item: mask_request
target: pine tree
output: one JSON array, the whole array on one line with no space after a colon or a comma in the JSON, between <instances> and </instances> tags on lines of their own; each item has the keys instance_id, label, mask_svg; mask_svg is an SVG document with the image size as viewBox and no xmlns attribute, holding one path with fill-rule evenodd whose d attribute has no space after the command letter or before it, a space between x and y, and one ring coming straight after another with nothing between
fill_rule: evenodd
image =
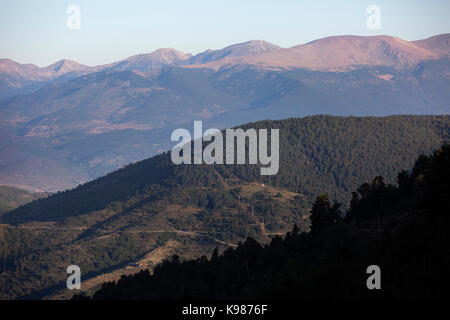
<instances>
[{"instance_id":1,"label":"pine tree","mask_svg":"<svg viewBox=\"0 0 450 320\"><path fill-rule=\"evenodd\" d=\"M311 212L311 224L312 222L311 232L315 233L322 229L335 223L337 218L336 212L340 211L339 210L339 205L331 207L330 203L328 199L328 195L324 194L317 197L315 202L313 205Z\"/></svg>"}]
</instances>

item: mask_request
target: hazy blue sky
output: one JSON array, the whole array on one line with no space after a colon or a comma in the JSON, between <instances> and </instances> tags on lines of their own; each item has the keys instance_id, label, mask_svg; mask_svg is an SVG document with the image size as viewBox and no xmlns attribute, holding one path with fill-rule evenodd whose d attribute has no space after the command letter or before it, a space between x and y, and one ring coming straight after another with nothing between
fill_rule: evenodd
<instances>
[{"instance_id":1,"label":"hazy blue sky","mask_svg":"<svg viewBox=\"0 0 450 320\"><path fill-rule=\"evenodd\" d=\"M255 39L265 40L283 47L289 47L327 36L347 34L365 35L386 34L400 37L407 40L415 40L450 31L450 0L374 0L370 1L360 0L307 1L295 0L232 0L219 1L213 0L166 0L162 1L142 0L109 1L103 0L0 0L0 57L12 59L22 63L33 63L41 66L50 64L62 58L72 59L84 64L93 65L107 63L139 53L147 53L159 48L169 47L194 54L209 49L218 49L234 43ZM366 27L367 14L366 10L369 5L378 5L381 10L381 30L371 30ZM78 5L81 10L81 29L70 31L66 24L68 16L66 10L69 5Z\"/></svg>"}]
</instances>

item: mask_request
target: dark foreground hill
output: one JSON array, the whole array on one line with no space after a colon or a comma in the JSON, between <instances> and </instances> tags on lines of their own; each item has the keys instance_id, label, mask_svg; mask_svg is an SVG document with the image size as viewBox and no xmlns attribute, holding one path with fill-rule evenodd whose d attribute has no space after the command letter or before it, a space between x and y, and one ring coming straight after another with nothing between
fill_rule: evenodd
<instances>
[{"instance_id":1,"label":"dark foreground hill","mask_svg":"<svg viewBox=\"0 0 450 320\"><path fill-rule=\"evenodd\" d=\"M394 299L441 299L448 296L450 260L450 145L446 144L430 156L421 156L410 173L403 171L398 174L398 187L384 183L383 177L377 177L370 183L365 183L354 193L349 211L343 216L338 204L331 205L326 195L318 196L311 210L312 229L310 233L299 233L297 226L283 238L276 236L268 245L261 245L250 237L235 249L229 248L220 256L216 249L209 260L205 255L196 260L182 261L176 255L156 267L152 275L147 270L131 276L123 276L117 283L107 282L92 296L93 300L112 299L325 299L373 298ZM369 290L365 282L369 276L366 271L370 265L377 265L381 270L380 289ZM86 299L82 295L73 299Z\"/></svg>"},{"instance_id":2,"label":"dark foreground hill","mask_svg":"<svg viewBox=\"0 0 450 320\"><path fill-rule=\"evenodd\" d=\"M76 264L82 269L83 290L91 292L102 282L116 279L125 273L134 273L142 269L152 269L163 259L175 254L185 259L197 258L219 247L220 252L250 237L264 244L278 234L286 234L296 223L302 233L310 230L309 213L316 197L326 192L332 200L347 204L351 199L350 191L379 175L384 176L386 183L395 183L399 170L411 168L419 155L431 153L449 138L450 116L397 116L382 118L316 116L306 118L269 121L247 124L243 128L278 128L280 132L280 169L278 175L262 177L258 165L186 165L176 166L172 164L169 154L163 154L131 165L69 191L59 193L23 206L1 217L0 242L5 271L0 277L1 298L38 298L48 296L65 288L66 270L69 265Z\"/></svg>"}]
</instances>

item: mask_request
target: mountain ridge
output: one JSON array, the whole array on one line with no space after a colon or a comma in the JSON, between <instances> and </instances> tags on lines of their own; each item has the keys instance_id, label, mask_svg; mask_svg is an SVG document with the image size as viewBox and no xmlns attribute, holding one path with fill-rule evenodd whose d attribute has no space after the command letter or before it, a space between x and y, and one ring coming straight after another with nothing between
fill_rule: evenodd
<instances>
[{"instance_id":1,"label":"mountain ridge","mask_svg":"<svg viewBox=\"0 0 450 320\"><path fill-rule=\"evenodd\" d=\"M35 75L28 74L27 77L36 77L49 78L57 76L70 72L95 72L107 69L109 70L114 68L114 66L121 65L120 71L127 70L135 70L136 65L130 62L128 66L123 66L124 62L129 62L141 58L145 58L155 63L155 68L159 68L162 66L185 61L187 65L206 65L217 60L241 58L250 55L259 55L263 54L260 61L253 62L250 60L235 60L241 62L247 62L264 64L270 57L269 53L272 51L285 52L292 50L307 48L313 45L326 43L332 40L347 41L351 38L361 41L365 40L374 40L381 39L391 45L398 42L405 46L416 47L408 54L414 54L418 55L417 59L436 58L450 53L450 34L440 34L423 39L412 41L408 41L395 37L385 35L381 36L357 36L351 35L331 36L315 40L288 48L282 48L263 40L252 40L245 42L233 44L223 48L213 50L209 49L203 52L193 55L176 50L172 48L161 48L149 53L138 54L109 64L93 66L84 65L72 60L62 59L50 65L43 67L39 67L30 63L21 64L10 59L6 58L0 59L0 75L12 74L14 70L19 74L35 73ZM65 66L62 71L55 72L55 68L62 63ZM400 65L411 63L416 60L408 60L405 62L401 62ZM149 70L146 66L141 70L137 66L137 71L147 71ZM309 65L313 69L318 69L324 65L315 66ZM298 66L309 67L307 65L295 64L291 66ZM283 53L281 57L289 57L289 54ZM171 54L172 58L166 56Z\"/></svg>"},{"instance_id":2,"label":"mountain ridge","mask_svg":"<svg viewBox=\"0 0 450 320\"><path fill-rule=\"evenodd\" d=\"M419 40L411 41L416 45L422 47L431 51L439 53L443 55L447 55L447 57L450 53L449 51L450 41L449 35L448 33L446 34L442 34Z\"/></svg>"},{"instance_id":3,"label":"mountain ridge","mask_svg":"<svg viewBox=\"0 0 450 320\"><path fill-rule=\"evenodd\" d=\"M192 55L188 53L187 54L172 48L160 48L150 53L144 54L138 54L113 63L108 65L103 65L94 67L96 71L110 70L117 71L128 71L133 70L143 72L147 72L156 69L161 68L168 65L177 64L189 59Z\"/></svg>"},{"instance_id":4,"label":"mountain ridge","mask_svg":"<svg viewBox=\"0 0 450 320\"><path fill-rule=\"evenodd\" d=\"M263 40L250 40L250 41L234 44L228 46L222 49L213 50L209 49L194 56L189 59L186 63L187 65L198 64L202 64L226 58L234 57L238 57L261 53L264 52L281 49L281 48L271 43L267 42Z\"/></svg>"},{"instance_id":5,"label":"mountain ridge","mask_svg":"<svg viewBox=\"0 0 450 320\"><path fill-rule=\"evenodd\" d=\"M194 67L209 67L215 70L240 64L250 64L268 68L303 68L311 70L340 71L354 69L360 66L395 66L401 68L413 67L423 60L436 59L450 54L450 46L448 42L450 34L438 35L439 42L434 37L412 42L406 41L397 37L385 36L357 36L351 35L326 37L303 44L287 48L261 53L248 57L236 57L226 58L217 62L208 62ZM433 42L439 45L424 45ZM423 45L418 47L415 43Z\"/></svg>"}]
</instances>

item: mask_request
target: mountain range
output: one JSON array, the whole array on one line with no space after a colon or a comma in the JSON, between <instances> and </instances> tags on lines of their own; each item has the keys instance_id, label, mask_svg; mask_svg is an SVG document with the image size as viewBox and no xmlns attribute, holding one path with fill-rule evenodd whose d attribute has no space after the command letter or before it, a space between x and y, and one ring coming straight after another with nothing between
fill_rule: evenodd
<instances>
[{"instance_id":1,"label":"mountain range","mask_svg":"<svg viewBox=\"0 0 450 320\"><path fill-rule=\"evenodd\" d=\"M170 133L177 127L191 128L194 120L204 120L204 127L226 128L247 122L322 114L365 116L382 116L394 114L447 114L450 110L450 33L422 40L408 41L388 36L335 36L288 48L282 48L264 41L250 41L229 46L219 50L208 50L193 56L173 49L159 49L152 53L136 55L110 64L90 67L65 59L42 69L32 64L20 64L8 59L0 59L0 129L3 137L0 143L0 184L25 186L40 190L53 191L70 188L123 166L171 148Z\"/></svg>"},{"instance_id":2,"label":"mountain range","mask_svg":"<svg viewBox=\"0 0 450 320\"><path fill-rule=\"evenodd\" d=\"M71 79L84 74L105 71L131 71L146 72L164 67L170 65L195 65L207 63L227 58L254 55L272 50L280 49L281 48L268 42L255 40L228 46L228 47L218 50L207 50L194 56L191 54L182 52L172 48L166 48L158 49L151 53L145 54L139 54L108 64L91 67L71 60L65 59L60 60L53 64L41 68L32 64L21 64L9 59L0 59L0 99L4 99L15 95L33 92L37 89L53 81Z\"/></svg>"}]
</instances>

